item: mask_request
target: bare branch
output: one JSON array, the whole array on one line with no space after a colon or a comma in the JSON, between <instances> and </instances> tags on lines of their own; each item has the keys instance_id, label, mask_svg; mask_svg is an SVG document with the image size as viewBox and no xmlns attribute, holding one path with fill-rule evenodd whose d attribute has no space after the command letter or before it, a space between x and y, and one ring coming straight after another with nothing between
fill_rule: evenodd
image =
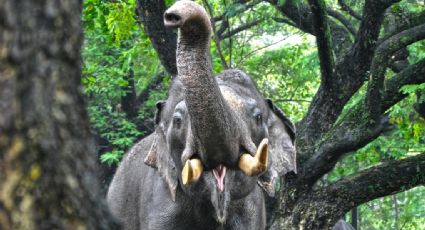
<instances>
[{"instance_id":1,"label":"bare branch","mask_svg":"<svg viewBox=\"0 0 425 230\"><path fill-rule=\"evenodd\" d=\"M314 17L313 24L314 22L314 27L318 49L321 71L321 83L326 90L332 88L333 81L334 63L335 57L332 48L332 39L327 16L325 2L322 0L308 0Z\"/></svg>"},{"instance_id":2,"label":"bare branch","mask_svg":"<svg viewBox=\"0 0 425 230\"><path fill-rule=\"evenodd\" d=\"M272 19L277 22L282 23L284 23L294 27L297 28L297 25L295 24L291 21L289 19L277 17L273 17Z\"/></svg>"},{"instance_id":3,"label":"bare branch","mask_svg":"<svg viewBox=\"0 0 425 230\"><path fill-rule=\"evenodd\" d=\"M338 0L338 2L341 7L341 9L345 11L350 14L350 15L358 20L361 20L362 19L361 15L354 11L351 7L346 4L344 0Z\"/></svg>"},{"instance_id":4,"label":"bare branch","mask_svg":"<svg viewBox=\"0 0 425 230\"><path fill-rule=\"evenodd\" d=\"M239 27L232 30L227 33L224 34L220 36L220 34L217 35L221 38L219 39L225 39L235 35L241 32L257 25L263 21L263 19L259 19L240 26Z\"/></svg>"},{"instance_id":5,"label":"bare branch","mask_svg":"<svg viewBox=\"0 0 425 230\"><path fill-rule=\"evenodd\" d=\"M208 2L209 1L203 0L203 2L206 7L211 18L211 23L214 35L213 37L216 45L217 51L220 57L220 59L224 68L226 69L230 68L229 67L225 59L221 49L221 43L220 38L217 34L216 25L215 27L215 22L212 16L213 16L213 12L211 7Z\"/></svg>"},{"instance_id":6,"label":"bare branch","mask_svg":"<svg viewBox=\"0 0 425 230\"><path fill-rule=\"evenodd\" d=\"M294 102L307 103L311 103L311 101L310 100L296 99L275 99L274 102Z\"/></svg>"},{"instance_id":7,"label":"bare branch","mask_svg":"<svg viewBox=\"0 0 425 230\"><path fill-rule=\"evenodd\" d=\"M274 45L279 43L287 39L289 37L284 37L286 38L283 38L277 41L270 44L268 44L262 47L258 48L254 50L253 50L245 55L243 57L239 63L239 64L243 62L241 61L246 59L251 55L259 51L267 48Z\"/></svg>"}]
</instances>

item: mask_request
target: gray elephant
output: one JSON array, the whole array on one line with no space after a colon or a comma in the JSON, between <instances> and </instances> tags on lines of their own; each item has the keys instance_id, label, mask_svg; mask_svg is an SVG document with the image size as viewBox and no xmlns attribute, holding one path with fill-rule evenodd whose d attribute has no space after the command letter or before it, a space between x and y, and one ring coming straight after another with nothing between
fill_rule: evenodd
<instances>
[{"instance_id":1,"label":"gray elephant","mask_svg":"<svg viewBox=\"0 0 425 230\"><path fill-rule=\"evenodd\" d=\"M355 230L355 228L350 224L346 222L342 219L338 220L336 224L332 227L332 230Z\"/></svg>"},{"instance_id":2,"label":"gray elephant","mask_svg":"<svg viewBox=\"0 0 425 230\"><path fill-rule=\"evenodd\" d=\"M273 196L282 175L290 171L295 171L294 126L286 116L268 100L262 97L251 78L240 70L228 70L216 77L213 76L210 59L210 46L211 26L209 17L203 8L194 2L185 0L177 2L164 13L164 22L167 27L179 28L177 54L178 76L173 80L168 93L168 100L157 103L156 127L155 132L139 142L127 153L120 165L111 183L107 197L108 204L112 212L123 224L125 229L265 229L266 223L265 196Z\"/></svg>"}]
</instances>

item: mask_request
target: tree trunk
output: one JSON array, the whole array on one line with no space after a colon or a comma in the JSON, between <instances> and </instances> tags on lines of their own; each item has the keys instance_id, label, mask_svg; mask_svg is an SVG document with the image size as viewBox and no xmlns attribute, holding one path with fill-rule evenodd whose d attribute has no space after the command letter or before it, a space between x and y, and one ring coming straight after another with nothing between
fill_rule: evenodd
<instances>
[{"instance_id":1,"label":"tree trunk","mask_svg":"<svg viewBox=\"0 0 425 230\"><path fill-rule=\"evenodd\" d=\"M399 210L397 198L397 194L393 194L395 195L392 195L392 200L393 200L395 216L394 215L395 223L395 230L399 230L400 229L399 222Z\"/></svg>"},{"instance_id":2,"label":"tree trunk","mask_svg":"<svg viewBox=\"0 0 425 230\"><path fill-rule=\"evenodd\" d=\"M351 224L356 230L358 227L358 220L359 214L358 210L359 211L358 207L356 207L352 209L351 214Z\"/></svg>"},{"instance_id":3,"label":"tree trunk","mask_svg":"<svg viewBox=\"0 0 425 230\"><path fill-rule=\"evenodd\" d=\"M114 229L118 227L111 219L101 195L96 175L96 155L80 86L80 49L82 37L80 19L82 6L81 1L64 0L62 1L48 0L26 1L20 0L6 0L0 2L0 183L0 229Z\"/></svg>"},{"instance_id":4,"label":"tree trunk","mask_svg":"<svg viewBox=\"0 0 425 230\"><path fill-rule=\"evenodd\" d=\"M158 53L160 61L168 73L173 77L177 75L176 56L176 45L177 37L175 33L170 29L166 29L163 22L163 15L166 9L166 5L164 0L150 1L152 0L137 0L137 6L136 11L138 18L144 26L145 31L149 37L151 41L153 46Z\"/></svg>"},{"instance_id":5,"label":"tree trunk","mask_svg":"<svg viewBox=\"0 0 425 230\"><path fill-rule=\"evenodd\" d=\"M125 113L127 118L132 121L137 120L138 111L139 105L137 100L137 96L135 87L134 76L133 68L131 65L129 72L124 78L128 83L127 85L122 87L122 90L126 92L126 94L125 95L121 97L121 104L122 108Z\"/></svg>"}]
</instances>

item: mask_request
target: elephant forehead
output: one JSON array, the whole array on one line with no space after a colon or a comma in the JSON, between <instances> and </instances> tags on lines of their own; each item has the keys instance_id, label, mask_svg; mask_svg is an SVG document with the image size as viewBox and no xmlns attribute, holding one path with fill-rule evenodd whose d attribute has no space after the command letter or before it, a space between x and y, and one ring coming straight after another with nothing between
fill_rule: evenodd
<instances>
[{"instance_id":1,"label":"elephant forehead","mask_svg":"<svg viewBox=\"0 0 425 230\"><path fill-rule=\"evenodd\" d=\"M222 89L222 93L224 98L227 102L230 107L234 109L240 110L243 108L244 104L243 98L239 96L239 95L232 90L226 89Z\"/></svg>"}]
</instances>

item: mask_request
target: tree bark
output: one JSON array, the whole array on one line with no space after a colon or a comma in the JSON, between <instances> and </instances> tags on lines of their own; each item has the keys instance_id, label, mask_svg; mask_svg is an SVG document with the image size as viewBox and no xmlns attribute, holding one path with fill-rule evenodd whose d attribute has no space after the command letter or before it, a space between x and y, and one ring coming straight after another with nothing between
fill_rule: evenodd
<instances>
[{"instance_id":1,"label":"tree bark","mask_svg":"<svg viewBox=\"0 0 425 230\"><path fill-rule=\"evenodd\" d=\"M0 121L0 229L117 229L118 225L112 219L102 198L96 175L96 155L80 86L80 49L82 38L80 17L82 5L81 1L64 0L62 1L48 0L26 1L20 0L6 0L0 2L0 106L1 110Z\"/></svg>"},{"instance_id":2,"label":"tree bark","mask_svg":"<svg viewBox=\"0 0 425 230\"><path fill-rule=\"evenodd\" d=\"M359 211L358 207L354 207L351 211L351 224L356 230L358 227Z\"/></svg>"},{"instance_id":3,"label":"tree bark","mask_svg":"<svg viewBox=\"0 0 425 230\"><path fill-rule=\"evenodd\" d=\"M166 29L163 22L163 15L166 9L165 1L163 0L156 1L148 0L138 0L136 12L145 30L151 41L154 48L157 52L160 60L162 64L168 73L172 76L176 76L177 74L176 56L177 40L177 36L172 29Z\"/></svg>"},{"instance_id":4,"label":"tree bark","mask_svg":"<svg viewBox=\"0 0 425 230\"><path fill-rule=\"evenodd\" d=\"M121 102L122 110L125 112L126 116L129 120L133 120L137 119L138 112L139 106L135 87L134 76L133 68L131 66L129 72L125 77L124 75L124 79L128 82L127 86L122 87L122 90L126 92L126 94L125 95L121 97Z\"/></svg>"}]
</instances>

